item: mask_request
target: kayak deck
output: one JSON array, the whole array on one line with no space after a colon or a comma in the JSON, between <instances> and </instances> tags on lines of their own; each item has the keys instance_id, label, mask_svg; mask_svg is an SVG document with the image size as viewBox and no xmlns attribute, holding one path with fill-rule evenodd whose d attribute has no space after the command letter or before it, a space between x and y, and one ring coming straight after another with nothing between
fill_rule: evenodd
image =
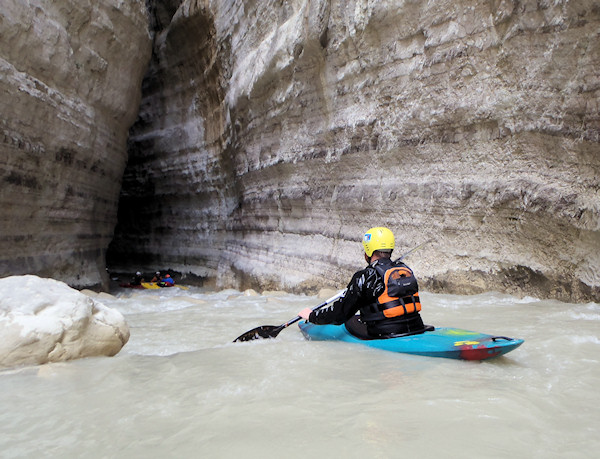
<instances>
[{"instance_id":1,"label":"kayak deck","mask_svg":"<svg viewBox=\"0 0 600 459\"><path fill-rule=\"evenodd\" d=\"M419 334L383 339L361 339L351 334L345 325L318 325L301 321L299 327L306 338L310 340L334 340L361 344L389 351L424 356L471 360L484 360L504 355L520 346L525 340L492 335L454 328L439 328Z\"/></svg>"}]
</instances>

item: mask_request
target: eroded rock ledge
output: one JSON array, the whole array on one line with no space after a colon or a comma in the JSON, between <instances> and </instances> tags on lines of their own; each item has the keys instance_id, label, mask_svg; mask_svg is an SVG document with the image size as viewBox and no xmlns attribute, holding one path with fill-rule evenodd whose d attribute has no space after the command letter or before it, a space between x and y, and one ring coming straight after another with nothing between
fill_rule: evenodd
<instances>
[{"instance_id":1,"label":"eroded rock ledge","mask_svg":"<svg viewBox=\"0 0 600 459\"><path fill-rule=\"evenodd\" d=\"M397 232L399 254L428 239L435 241L409 260L427 288L467 294L490 289L577 301L600 298L599 99L599 9L593 1L530 2L448 1L432 2L298 1L288 2L170 2L170 9L154 1L155 35L152 65L144 83L142 109L130 139L130 158L121 198L119 228L112 250L114 264L132 269L150 263L214 279L223 286L301 289L342 285L361 262L359 238L367 227L385 224Z\"/></svg>"}]
</instances>

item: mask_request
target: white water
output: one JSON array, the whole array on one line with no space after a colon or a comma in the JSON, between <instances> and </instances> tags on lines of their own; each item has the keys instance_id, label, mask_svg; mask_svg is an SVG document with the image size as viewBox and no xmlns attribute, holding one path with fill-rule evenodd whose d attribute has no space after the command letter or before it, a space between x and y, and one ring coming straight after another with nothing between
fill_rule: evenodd
<instances>
[{"instance_id":1,"label":"white water","mask_svg":"<svg viewBox=\"0 0 600 459\"><path fill-rule=\"evenodd\" d=\"M125 291L113 300L102 298L102 302L123 312L131 328L131 340L116 357L90 359L0 372L0 457L5 458L281 458L401 458L597 458L600 453L600 397L597 384L600 379L600 304L576 305L490 294L468 297L422 293L424 322L438 326L449 326L526 339L524 345L506 356L485 362L470 362L395 354L346 343L305 341L295 325L281 332L277 339L235 344L230 342L244 332L259 325L278 325L294 317L301 308L321 303L316 297L291 296L246 296L238 292L203 293L199 290L172 289L156 291Z\"/></svg>"}]
</instances>

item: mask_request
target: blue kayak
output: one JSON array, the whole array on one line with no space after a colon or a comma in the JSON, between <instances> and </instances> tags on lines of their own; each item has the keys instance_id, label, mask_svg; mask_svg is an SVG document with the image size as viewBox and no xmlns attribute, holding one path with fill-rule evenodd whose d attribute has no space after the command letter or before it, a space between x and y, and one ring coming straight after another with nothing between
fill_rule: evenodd
<instances>
[{"instance_id":1,"label":"blue kayak","mask_svg":"<svg viewBox=\"0 0 600 459\"><path fill-rule=\"evenodd\" d=\"M471 360L484 360L504 355L520 346L524 340L486 334L454 328L435 328L429 325L423 333L400 335L396 337L381 339L365 339L351 333L346 325L317 325L301 321L299 327L306 338L310 340L334 340L360 344L384 350L424 356ZM351 329L356 328L356 319L351 326L352 319L348 323Z\"/></svg>"}]
</instances>

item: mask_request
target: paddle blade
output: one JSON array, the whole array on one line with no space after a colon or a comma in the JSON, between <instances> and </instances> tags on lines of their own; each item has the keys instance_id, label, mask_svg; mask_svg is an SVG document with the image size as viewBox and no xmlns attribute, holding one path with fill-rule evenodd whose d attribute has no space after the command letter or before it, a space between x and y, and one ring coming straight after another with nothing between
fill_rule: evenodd
<instances>
[{"instance_id":1,"label":"paddle blade","mask_svg":"<svg viewBox=\"0 0 600 459\"><path fill-rule=\"evenodd\" d=\"M234 342L242 342L254 340L259 339L271 338L275 338L283 328L282 326L273 326L267 325L265 326L261 326L251 330L243 334L234 340Z\"/></svg>"}]
</instances>

